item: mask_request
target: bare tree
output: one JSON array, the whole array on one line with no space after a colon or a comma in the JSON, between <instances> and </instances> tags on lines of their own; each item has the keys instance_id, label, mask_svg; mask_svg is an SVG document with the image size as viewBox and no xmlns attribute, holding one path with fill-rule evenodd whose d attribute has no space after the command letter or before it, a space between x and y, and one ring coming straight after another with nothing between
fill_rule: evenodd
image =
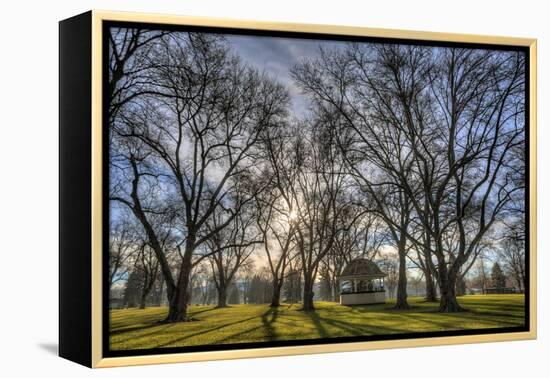
<instances>
[{"instance_id":1,"label":"bare tree","mask_svg":"<svg viewBox=\"0 0 550 378\"><path fill-rule=\"evenodd\" d=\"M436 137L435 143L425 144L413 134L414 126L409 134L417 172L423 186L423 195L428 199L429 207L428 212L412 197L419 218L432 235L434 242L432 249L437 259L437 273L441 291L440 311L449 312L462 310L455 298L456 280L461 278L467 264L479 251L480 244L495 223L507 215L509 205L518 193L523 193L524 187L511 178L512 170L508 168L514 149L524 143L523 119L524 59L523 54L457 49L447 49L438 54L438 69L429 73L430 113L438 117L431 120L436 127L429 127ZM455 233L457 242L454 253L445 249L444 240L449 233ZM420 119L411 117L409 124L421 124Z\"/></svg>"},{"instance_id":2,"label":"bare tree","mask_svg":"<svg viewBox=\"0 0 550 378\"><path fill-rule=\"evenodd\" d=\"M267 179L265 191L256 198L257 214L257 226L262 233L268 265L273 281L273 296L271 302L272 308L280 305L281 292L287 272L288 267L294 257L296 227L298 220L298 202L293 190L295 185L299 168L296 161L288 158L292 152L293 130L286 122L281 128L274 130L268 130L262 137L262 144L263 160L265 165L261 175Z\"/></svg>"},{"instance_id":3,"label":"bare tree","mask_svg":"<svg viewBox=\"0 0 550 378\"><path fill-rule=\"evenodd\" d=\"M294 152L292 158L297 162L299 170L293 190L293 195L297 202L296 227L297 251L300 259L303 279L303 309L307 311L314 310L313 295L313 290L321 260L332 250L336 237L341 230L343 223L339 220L350 215L350 204L352 198L343 196L346 183L346 177L342 171L342 164L335 141L335 130L323 124L322 119L313 124L305 122L295 131L295 139L293 145Z\"/></svg>"},{"instance_id":4,"label":"bare tree","mask_svg":"<svg viewBox=\"0 0 550 378\"><path fill-rule=\"evenodd\" d=\"M145 309L147 298L151 291L156 281L159 270L159 264L152 249L148 246L146 242L142 242L136 260L136 266L139 266L140 277L141 281L141 292L140 296L139 309Z\"/></svg>"},{"instance_id":5,"label":"bare tree","mask_svg":"<svg viewBox=\"0 0 550 378\"><path fill-rule=\"evenodd\" d=\"M369 210L365 211L365 206L358 204L352 204L349 215L351 216L340 219L342 223L341 230L337 235L332 249L321 262L328 291L330 292L330 300L335 301L339 301L339 278L346 265L356 258L364 258L370 260L374 260L378 255L380 248L387 238L387 230L383 227L383 223L375 212Z\"/></svg>"},{"instance_id":6,"label":"bare tree","mask_svg":"<svg viewBox=\"0 0 550 378\"><path fill-rule=\"evenodd\" d=\"M526 285L526 272L525 264L526 258L525 253L525 229L522 221L517 221L506 227L505 234L500 243L497 252L497 256L510 277L513 277L516 286L520 292L524 292Z\"/></svg>"},{"instance_id":7,"label":"bare tree","mask_svg":"<svg viewBox=\"0 0 550 378\"><path fill-rule=\"evenodd\" d=\"M161 37L171 34L167 31L157 31L134 28L125 28L113 27L109 29L108 37L109 41L109 84L108 88L109 102L109 116L110 120L115 119L119 110L125 105L143 94L151 92L151 87L148 83L148 75L152 57L155 51L155 45Z\"/></svg>"},{"instance_id":8,"label":"bare tree","mask_svg":"<svg viewBox=\"0 0 550 378\"><path fill-rule=\"evenodd\" d=\"M213 280L218 294L218 298L217 307L225 307L227 304L227 296L228 288L233 284L238 271L250 262L250 257L254 250L256 244L263 243L257 232L255 233L253 227L255 216L248 207L248 209L242 209L232 220L231 224L214 234L205 244L211 268ZM207 228L213 230L218 229L220 224L225 222L226 215L219 210L216 216L212 217L207 224Z\"/></svg>"},{"instance_id":9,"label":"bare tree","mask_svg":"<svg viewBox=\"0 0 550 378\"><path fill-rule=\"evenodd\" d=\"M257 225L261 233L264 246L263 249L267 258L268 266L272 277L273 291L273 296L271 302L271 307L278 307L280 304L281 291L287 272L287 268L290 261L294 256L292 252L294 248L294 236L296 227L294 210L280 206L279 197L271 192L259 199L258 204L260 208L258 212Z\"/></svg>"},{"instance_id":10,"label":"bare tree","mask_svg":"<svg viewBox=\"0 0 550 378\"><path fill-rule=\"evenodd\" d=\"M320 110L339 114L341 127L352 135L344 143L350 165L367 189L371 187L379 169L389 178L373 183L378 186L384 182L394 185L405 194L414 212L413 216L430 236L423 242L410 233L407 228L398 227L414 244L431 250L437 266L434 271L441 290L440 312L452 312L462 310L456 299L455 287L463 266L470 260L487 231L507 212L510 205L525 188L512 177L517 170L510 166L512 151L524 144L524 53L452 48L436 49L418 46L354 44L343 52L325 53L318 62L306 62L295 70L295 76L302 87L311 94ZM445 249L444 240L449 233L457 233L459 243L453 256ZM374 170L368 171L356 161L374 165ZM395 217L386 217L395 224Z\"/></svg>"},{"instance_id":11,"label":"bare tree","mask_svg":"<svg viewBox=\"0 0 550 378\"><path fill-rule=\"evenodd\" d=\"M413 256L410 252L408 256L411 263L422 271L425 282L425 298L427 302L437 302L437 297L436 268L433 260L431 234L422 224L419 225L414 223L409 233L414 236L410 238L412 243L411 250L416 252L416 256ZM421 241L418 243L415 241Z\"/></svg>"},{"instance_id":12,"label":"bare tree","mask_svg":"<svg viewBox=\"0 0 550 378\"><path fill-rule=\"evenodd\" d=\"M293 69L293 76L302 89L309 94L317 107L316 111L324 116L338 132L337 142L351 175L356 181L360 189L375 204L374 208L386 223L392 237L393 244L397 248L400 263L399 284L396 308L407 309L406 272L407 231L411 221L412 203L400 185L402 179L411 179L411 155L402 142L405 138L403 129L390 127L381 120L383 114L376 114L376 121L369 121L367 114L373 111L365 105L372 105L370 90L370 83L366 82L363 71L356 67L352 58L354 53L358 53L352 46L346 53L321 51L320 58L315 61L305 61ZM381 77L382 72L377 72L383 85L387 85L386 74Z\"/></svg>"},{"instance_id":13,"label":"bare tree","mask_svg":"<svg viewBox=\"0 0 550 378\"><path fill-rule=\"evenodd\" d=\"M238 273L237 280L240 284L241 289L242 291L243 303L246 304L250 303L249 296L251 289L252 281L254 277L255 271L255 267L253 261L252 261L247 264L243 266Z\"/></svg>"},{"instance_id":14,"label":"bare tree","mask_svg":"<svg viewBox=\"0 0 550 378\"><path fill-rule=\"evenodd\" d=\"M162 178L163 192L172 194L173 208L179 218L182 251L180 265L174 277L163 260L159 259L166 282L169 301L169 312L165 322L187 321L187 305L189 301L189 281L192 268L196 262L193 258L203 244L231 223L242 207L257 195L247 187L247 177L253 167L254 148L262 131L277 126L278 118L285 116L288 94L279 84L241 63L231 52L221 36L196 33L172 33L158 39L147 70L149 90L125 104L124 109L120 109L112 127L117 138L128 139L140 144L140 151L148 151L147 155L134 160L134 187L132 201L120 201L130 206L147 231L151 243L158 256L164 253L155 243L155 229L148 224L147 214L140 210L140 178L144 175L142 165ZM218 208L227 214L226 220L215 229L209 229L205 226ZM228 200L237 192L248 193L237 202Z\"/></svg>"},{"instance_id":15,"label":"bare tree","mask_svg":"<svg viewBox=\"0 0 550 378\"><path fill-rule=\"evenodd\" d=\"M291 304L297 303L301 300L302 296L302 287L301 270L296 260L289 262L289 267L287 275L282 288L285 301Z\"/></svg>"},{"instance_id":16,"label":"bare tree","mask_svg":"<svg viewBox=\"0 0 550 378\"><path fill-rule=\"evenodd\" d=\"M115 283L126 280L132 265L131 261L132 261L137 250L135 230L130 220L126 216L122 216L119 221L112 225L109 237L109 288L110 292Z\"/></svg>"},{"instance_id":17,"label":"bare tree","mask_svg":"<svg viewBox=\"0 0 550 378\"><path fill-rule=\"evenodd\" d=\"M394 298L398 283L399 276L398 275L398 258L396 253L385 253L382 257L378 262L382 271L387 275L385 280L386 288L387 293L390 298Z\"/></svg>"},{"instance_id":18,"label":"bare tree","mask_svg":"<svg viewBox=\"0 0 550 378\"><path fill-rule=\"evenodd\" d=\"M171 237L177 233L175 214L173 210L173 202L163 196L158 188L160 184L158 174L150 173L149 167L144 163L147 152L143 156L143 149L132 141L124 140L123 144L117 145L120 149L118 155L111 155L111 165L120 175L116 181L111 178L110 198L112 202L122 204L130 209L143 228L145 240L155 253L156 257L159 262L163 277L166 283L168 299L174 294L174 284L173 273L174 251L178 242ZM128 189L128 181L131 181Z\"/></svg>"}]
</instances>

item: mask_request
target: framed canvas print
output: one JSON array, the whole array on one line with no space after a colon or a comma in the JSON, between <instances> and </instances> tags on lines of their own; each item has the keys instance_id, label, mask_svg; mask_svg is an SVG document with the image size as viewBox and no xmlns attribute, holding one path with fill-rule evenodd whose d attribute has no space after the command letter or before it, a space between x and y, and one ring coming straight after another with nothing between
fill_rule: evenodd
<instances>
[{"instance_id":1,"label":"framed canvas print","mask_svg":"<svg viewBox=\"0 0 550 378\"><path fill-rule=\"evenodd\" d=\"M531 39L464 35L337 26L274 23L93 11L60 22L60 356L88 366L97 367L525 339L536 338L536 41Z\"/></svg>"}]
</instances>

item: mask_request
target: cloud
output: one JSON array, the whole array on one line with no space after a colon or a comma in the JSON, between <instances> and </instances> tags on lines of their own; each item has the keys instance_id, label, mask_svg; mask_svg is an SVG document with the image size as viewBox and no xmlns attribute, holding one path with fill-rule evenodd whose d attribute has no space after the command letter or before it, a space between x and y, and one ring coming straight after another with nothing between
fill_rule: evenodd
<instances>
[{"instance_id":1,"label":"cloud","mask_svg":"<svg viewBox=\"0 0 550 378\"><path fill-rule=\"evenodd\" d=\"M322 40L261 36L227 35L227 39L233 48L236 54L240 56L246 63L266 73L286 86L291 97L292 103L292 110L295 115L302 116L307 113L309 102L292 80L290 73L290 69L296 64L305 59L310 59L319 56L319 47L331 48L343 45L344 42L338 42Z\"/></svg>"}]
</instances>

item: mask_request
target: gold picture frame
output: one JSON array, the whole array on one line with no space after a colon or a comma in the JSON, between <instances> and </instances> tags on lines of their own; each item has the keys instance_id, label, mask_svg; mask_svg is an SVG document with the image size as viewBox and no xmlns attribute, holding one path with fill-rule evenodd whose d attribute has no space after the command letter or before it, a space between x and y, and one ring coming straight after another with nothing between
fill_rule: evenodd
<instances>
[{"instance_id":1,"label":"gold picture frame","mask_svg":"<svg viewBox=\"0 0 550 378\"><path fill-rule=\"evenodd\" d=\"M537 43L536 39L384 29L362 27L251 21L196 17L93 10L85 15L90 27L90 82L91 90L89 107L91 124L90 147L91 156L90 179L90 226L89 265L75 268L73 263L73 269L89 270L91 293L84 299L90 301L91 316L84 321L91 321L89 332L89 359L80 360L64 350L63 344L71 345L67 331L61 338L60 354L65 357L95 368L152 364L277 356L412 347L536 339L537 333L536 256L537 188L536 149L537 79ZM344 36L387 38L439 42L449 42L527 47L529 52L529 89L528 98L529 120L529 221L529 289L528 296L529 330L524 332L467 335L389 340L351 342L314 345L282 346L252 349L242 349L114 357L103 357L103 264L102 260L104 183L102 181L104 165L103 160L103 90L103 55L104 51L103 26L104 21L130 22L163 25L178 25L255 30L267 32L276 31ZM66 312L68 307L61 302L60 312ZM61 289L62 293L67 282L61 277ZM60 112L68 105L62 101ZM67 317L60 316L62 324Z\"/></svg>"}]
</instances>

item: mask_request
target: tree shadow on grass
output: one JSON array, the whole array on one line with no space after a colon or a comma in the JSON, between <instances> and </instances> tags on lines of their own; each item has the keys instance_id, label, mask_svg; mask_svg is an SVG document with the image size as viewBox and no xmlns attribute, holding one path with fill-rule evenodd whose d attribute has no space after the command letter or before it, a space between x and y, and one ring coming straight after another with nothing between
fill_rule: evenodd
<instances>
[{"instance_id":1,"label":"tree shadow on grass","mask_svg":"<svg viewBox=\"0 0 550 378\"><path fill-rule=\"evenodd\" d=\"M273 325L276 322L279 315L279 307L269 307L269 309L261 315L262 324L255 327L246 329L242 331L229 335L220 340L219 342L223 343L229 340L241 337L247 334L255 331L261 329L265 330L265 333L267 340L260 340L263 341L272 341L277 338L277 334ZM246 342L259 341L257 340L243 340L239 339L233 342Z\"/></svg>"},{"instance_id":2,"label":"tree shadow on grass","mask_svg":"<svg viewBox=\"0 0 550 378\"><path fill-rule=\"evenodd\" d=\"M121 328L115 330L111 330L109 333L110 336L114 336L130 332L145 330L150 328L162 326L163 324L157 323L159 322L155 322L153 323L148 324L141 326L131 326L131 325L127 327ZM165 324L163 325L167 325L169 324Z\"/></svg>"},{"instance_id":3,"label":"tree shadow on grass","mask_svg":"<svg viewBox=\"0 0 550 378\"><path fill-rule=\"evenodd\" d=\"M319 337L324 338L325 338L329 337L326 329L323 325L322 323L322 319L319 315L315 310L310 310L312 311L304 311L304 312L310 319L317 330L318 334L319 332Z\"/></svg>"},{"instance_id":4,"label":"tree shadow on grass","mask_svg":"<svg viewBox=\"0 0 550 378\"><path fill-rule=\"evenodd\" d=\"M261 318L263 327L264 327L268 336L270 340L277 338L277 336L273 323L275 323L279 315L279 308L277 307L269 307L268 311L267 311L263 314Z\"/></svg>"},{"instance_id":5,"label":"tree shadow on grass","mask_svg":"<svg viewBox=\"0 0 550 378\"><path fill-rule=\"evenodd\" d=\"M468 312L470 313L480 317L489 317L510 318L514 318L523 320L524 316L524 311L518 311L517 313L511 312L499 312L487 310L486 310L473 309Z\"/></svg>"},{"instance_id":6,"label":"tree shadow on grass","mask_svg":"<svg viewBox=\"0 0 550 378\"><path fill-rule=\"evenodd\" d=\"M395 328L379 326L375 326L371 324L356 324L332 318L322 318L314 311L307 312L307 316L311 319L317 330L320 338L340 337L344 335L335 335L328 331L326 325L328 325L338 329L346 335L355 336L361 336L371 334L386 334L403 332L403 330L399 328Z\"/></svg>"},{"instance_id":7,"label":"tree shadow on grass","mask_svg":"<svg viewBox=\"0 0 550 378\"><path fill-rule=\"evenodd\" d=\"M241 331L234 334L229 335L219 340L218 344L233 343L253 342L258 341L268 341L266 340L254 340L249 338L245 340L244 339L236 339L238 338L255 331L264 328L263 324L258 326ZM233 341L227 342L231 339L235 339L237 340Z\"/></svg>"},{"instance_id":8,"label":"tree shadow on grass","mask_svg":"<svg viewBox=\"0 0 550 378\"><path fill-rule=\"evenodd\" d=\"M471 304L469 303L462 306L471 307L477 310L487 309L488 310L493 310L497 309L503 312L512 310L516 311L520 311L524 310L525 306L524 304L520 304L498 303L477 303Z\"/></svg>"},{"instance_id":9,"label":"tree shadow on grass","mask_svg":"<svg viewBox=\"0 0 550 378\"><path fill-rule=\"evenodd\" d=\"M223 308L228 308L231 306L227 306L225 307L213 307L205 309L198 311L190 311L190 315L196 315L207 312Z\"/></svg>"},{"instance_id":10,"label":"tree shadow on grass","mask_svg":"<svg viewBox=\"0 0 550 378\"><path fill-rule=\"evenodd\" d=\"M234 322L223 324L219 326L211 328L190 334L188 334L180 338L168 341L168 342L159 344L155 347L159 348L167 346L171 344L178 343L193 337L203 335L215 331L234 325L246 322L253 319L257 319L257 316L242 319Z\"/></svg>"},{"instance_id":11,"label":"tree shadow on grass","mask_svg":"<svg viewBox=\"0 0 550 378\"><path fill-rule=\"evenodd\" d=\"M165 326L167 327L161 328L164 330L168 328L179 323L165 323L161 320L157 320L158 314L156 314L153 318L150 323L139 326L134 326L130 325L128 326L115 329L111 329L109 333L110 336L114 336L122 334L129 332L139 331L155 327ZM195 316L199 314L219 309L215 307L210 308L198 311L190 311L190 315ZM151 335L149 334L145 334L142 336ZM201 320L195 318L193 320ZM166 314L161 314L164 316ZM127 341L126 339L122 341ZM158 331L152 333L156 333Z\"/></svg>"},{"instance_id":12,"label":"tree shadow on grass","mask_svg":"<svg viewBox=\"0 0 550 378\"><path fill-rule=\"evenodd\" d=\"M276 339L277 335L275 329L273 325L277 320L279 315L279 307L270 307L267 311L262 314L261 317L262 324L255 327L246 329L242 331L229 335L220 340L219 342L223 343L229 340L241 337L247 334L255 331L261 329L265 330L265 333L267 340L261 340L264 341L272 341ZM246 342L240 339L234 342ZM258 340L246 340L247 342L256 341Z\"/></svg>"},{"instance_id":13,"label":"tree shadow on grass","mask_svg":"<svg viewBox=\"0 0 550 378\"><path fill-rule=\"evenodd\" d=\"M487 323L494 323L494 327L517 326L517 323L506 320L493 318L483 313L479 314L471 310L455 313L427 312L412 314L393 314L402 318L403 318L403 322L415 322L425 324L430 326L430 328L436 325L443 330L478 329L486 328L491 325ZM474 321L483 322L488 325L486 326L472 327L467 325ZM437 329L429 329L424 330L408 330L408 332L422 332L437 331Z\"/></svg>"},{"instance_id":14,"label":"tree shadow on grass","mask_svg":"<svg viewBox=\"0 0 550 378\"><path fill-rule=\"evenodd\" d=\"M111 329L116 330L131 327L132 325L128 325L128 319L134 320L138 319L137 324L153 324L157 322L161 318L165 317L168 312L158 312L150 314L141 314L137 315L133 312L129 312L122 317L120 315L115 318L112 314L110 317L110 323Z\"/></svg>"},{"instance_id":15,"label":"tree shadow on grass","mask_svg":"<svg viewBox=\"0 0 550 378\"><path fill-rule=\"evenodd\" d=\"M402 333L406 331L401 328L383 326L368 324L355 324L347 322L342 320L334 319L323 319L326 323L331 325L344 331L349 332L356 336L360 336L367 335L366 332L369 334L385 334Z\"/></svg>"},{"instance_id":16,"label":"tree shadow on grass","mask_svg":"<svg viewBox=\"0 0 550 378\"><path fill-rule=\"evenodd\" d=\"M170 323L162 324L156 323L154 324L137 328L129 329L117 334L111 332L109 336L115 336L119 334L129 333L128 337L119 338L117 341L111 343L112 346L126 342L136 338L141 338L145 337L152 336L161 332L165 332L170 329L181 323ZM148 329L151 328L155 328L150 332L144 333L136 335L132 331Z\"/></svg>"}]
</instances>

